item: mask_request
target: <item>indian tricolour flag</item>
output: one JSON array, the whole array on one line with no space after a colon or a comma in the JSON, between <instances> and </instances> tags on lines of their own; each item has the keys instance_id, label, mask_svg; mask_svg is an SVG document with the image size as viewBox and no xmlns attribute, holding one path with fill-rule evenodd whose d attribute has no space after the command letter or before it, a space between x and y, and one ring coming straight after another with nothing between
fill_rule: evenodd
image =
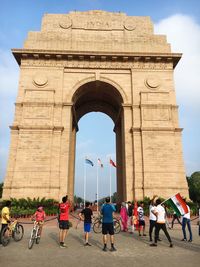
<instances>
[{"instance_id":1,"label":"indian tricolour flag","mask_svg":"<svg viewBox=\"0 0 200 267\"><path fill-rule=\"evenodd\" d=\"M177 193L177 194L168 199L166 202L168 204L172 207L178 216L184 215L184 214L188 213L188 209L186 204L185 202L180 195L180 193Z\"/></svg>"}]
</instances>

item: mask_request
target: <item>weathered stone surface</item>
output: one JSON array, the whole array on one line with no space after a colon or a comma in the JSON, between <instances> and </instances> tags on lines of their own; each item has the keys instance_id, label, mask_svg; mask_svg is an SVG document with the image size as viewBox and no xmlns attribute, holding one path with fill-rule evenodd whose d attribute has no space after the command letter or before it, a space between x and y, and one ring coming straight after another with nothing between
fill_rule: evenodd
<instances>
[{"instance_id":1,"label":"weathered stone surface","mask_svg":"<svg viewBox=\"0 0 200 267\"><path fill-rule=\"evenodd\" d=\"M91 111L100 111L105 113L113 119L115 126L117 153L117 188L120 200L131 200L135 197L138 199L155 194L166 197L179 192L184 196L188 196L188 192L183 161L181 139L181 130L178 124L178 119L173 78L173 71L182 54L171 53L170 45L166 41L166 37L153 34L153 25L149 17L130 17L123 13L114 13L102 11L89 11L87 12L72 12L68 14L48 14L43 17L41 32L30 32L23 49L13 49L13 53L20 66L20 76L19 89L16 104L15 118L11 130L11 141L10 152L4 186L3 198L16 197L47 197L59 199L67 192L73 198L74 184L74 170L76 133L78 129L77 122L82 116Z\"/></svg>"}]
</instances>

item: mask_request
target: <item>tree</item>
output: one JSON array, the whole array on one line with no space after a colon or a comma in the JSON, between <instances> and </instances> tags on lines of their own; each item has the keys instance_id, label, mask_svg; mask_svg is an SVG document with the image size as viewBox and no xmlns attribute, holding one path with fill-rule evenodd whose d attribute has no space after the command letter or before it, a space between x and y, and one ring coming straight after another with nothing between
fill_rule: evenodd
<instances>
[{"instance_id":1,"label":"tree","mask_svg":"<svg viewBox=\"0 0 200 267\"><path fill-rule=\"evenodd\" d=\"M200 204L200 170L199 172L195 172L189 177L187 177L187 180L189 188L189 194L190 198L193 202L198 203Z\"/></svg>"},{"instance_id":2,"label":"tree","mask_svg":"<svg viewBox=\"0 0 200 267\"><path fill-rule=\"evenodd\" d=\"M84 200L82 198L75 195L74 198L74 203L78 203L79 204L84 202Z\"/></svg>"},{"instance_id":3,"label":"tree","mask_svg":"<svg viewBox=\"0 0 200 267\"><path fill-rule=\"evenodd\" d=\"M111 202L116 203L118 202L118 197L117 192L114 192L112 196L111 197L112 202L111 200Z\"/></svg>"}]
</instances>

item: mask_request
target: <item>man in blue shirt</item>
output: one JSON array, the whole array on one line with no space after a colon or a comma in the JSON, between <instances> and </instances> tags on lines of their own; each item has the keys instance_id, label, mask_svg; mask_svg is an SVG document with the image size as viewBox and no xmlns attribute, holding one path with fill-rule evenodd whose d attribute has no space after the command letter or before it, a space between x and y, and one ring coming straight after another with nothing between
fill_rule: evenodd
<instances>
[{"instance_id":1,"label":"man in blue shirt","mask_svg":"<svg viewBox=\"0 0 200 267\"><path fill-rule=\"evenodd\" d=\"M114 233L113 216L113 212L117 211L116 210L113 204L110 203L110 197L107 197L105 200L106 203L104 204L103 205L101 209L101 213L103 217L102 220L102 229L104 248L103 246L103 251L107 251L107 235L109 232L110 237L111 247L110 251L116 251L116 249L114 246Z\"/></svg>"}]
</instances>

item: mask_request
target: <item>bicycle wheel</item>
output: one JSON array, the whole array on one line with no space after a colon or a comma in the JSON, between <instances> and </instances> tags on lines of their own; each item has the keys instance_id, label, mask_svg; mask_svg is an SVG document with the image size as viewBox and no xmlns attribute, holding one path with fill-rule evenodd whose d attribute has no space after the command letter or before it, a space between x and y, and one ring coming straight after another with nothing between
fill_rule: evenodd
<instances>
[{"instance_id":1,"label":"bicycle wheel","mask_svg":"<svg viewBox=\"0 0 200 267\"><path fill-rule=\"evenodd\" d=\"M1 242L3 246L7 246L9 244L11 237L9 232L9 228L7 227L5 227L2 232L1 235Z\"/></svg>"},{"instance_id":2,"label":"bicycle wheel","mask_svg":"<svg viewBox=\"0 0 200 267\"><path fill-rule=\"evenodd\" d=\"M102 222L99 220L97 221L93 224L93 231L96 233L101 233L102 229Z\"/></svg>"},{"instance_id":3,"label":"bicycle wheel","mask_svg":"<svg viewBox=\"0 0 200 267\"><path fill-rule=\"evenodd\" d=\"M23 237L24 233L24 227L20 224L17 223L14 229L13 236L13 237L16 242L20 241Z\"/></svg>"},{"instance_id":4,"label":"bicycle wheel","mask_svg":"<svg viewBox=\"0 0 200 267\"><path fill-rule=\"evenodd\" d=\"M36 231L34 228L31 233L31 236L28 244L28 248L31 249L33 246L35 241Z\"/></svg>"},{"instance_id":5,"label":"bicycle wheel","mask_svg":"<svg viewBox=\"0 0 200 267\"><path fill-rule=\"evenodd\" d=\"M38 227L36 235L36 244L39 244L40 242L40 229Z\"/></svg>"},{"instance_id":6,"label":"bicycle wheel","mask_svg":"<svg viewBox=\"0 0 200 267\"><path fill-rule=\"evenodd\" d=\"M114 233L117 234L121 231L121 226L119 221L118 220L114 220L113 225L114 223Z\"/></svg>"}]
</instances>

